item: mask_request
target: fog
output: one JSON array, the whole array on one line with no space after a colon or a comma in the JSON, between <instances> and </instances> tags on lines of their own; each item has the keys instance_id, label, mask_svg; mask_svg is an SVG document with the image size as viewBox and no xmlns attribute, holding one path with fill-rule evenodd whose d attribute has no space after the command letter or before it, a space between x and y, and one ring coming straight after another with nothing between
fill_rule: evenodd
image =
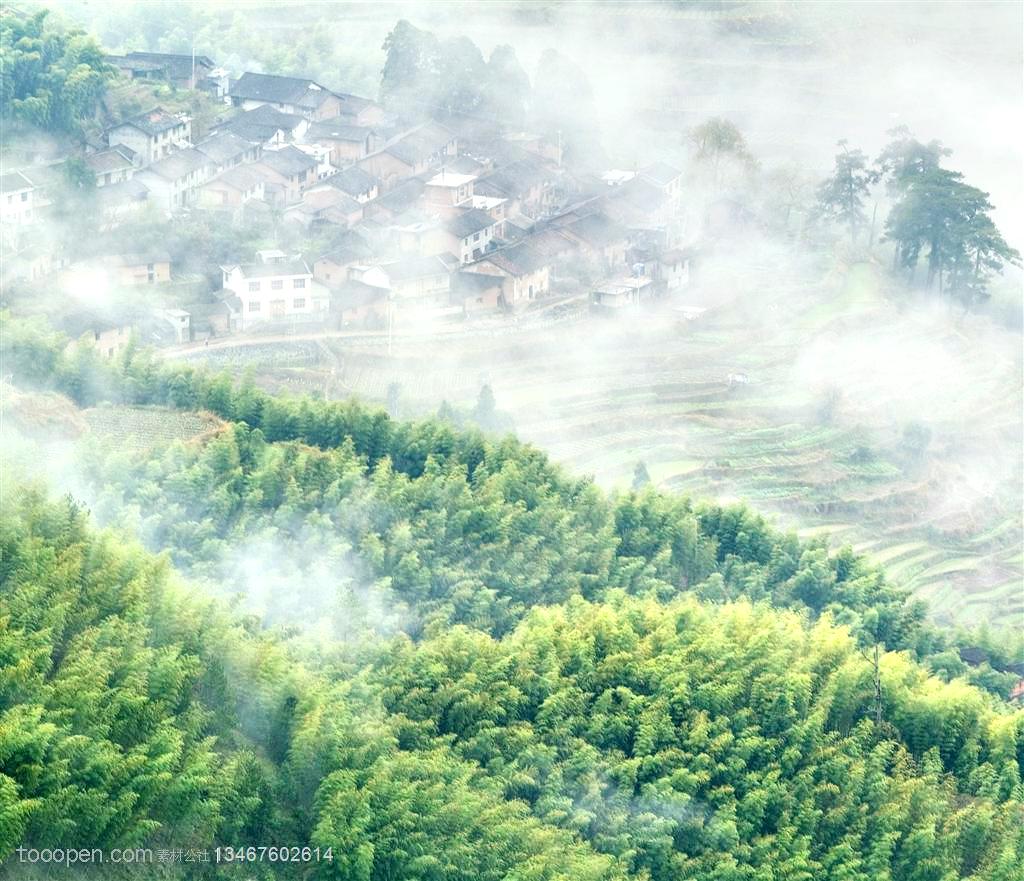
<instances>
[{"instance_id":1,"label":"fog","mask_svg":"<svg viewBox=\"0 0 1024 881\"><path fill-rule=\"evenodd\" d=\"M214 340L210 351L170 351L234 370L254 368L261 384L385 401L388 386L399 385L403 417L429 415L445 401L467 412L486 383L521 437L613 490L627 487L637 461L651 467L655 484L718 501L743 499L788 529L838 531L838 539L872 552L921 542L920 566L900 576L910 580L948 563L960 575L921 589L955 596L943 616L998 617L965 598L1019 581L1021 466L1021 274L1013 266L991 283L992 300L970 309L909 284L890 269L891 248L881 241L890 199L881 183L870 192L871 227L855 245L812 224L814 189L831 170L840 139L874 159L899 125L953 150L945 164L991 196L994 220L1012 247L1024 245L1022 143L1022 5L1015 3L216 3L96 3L69 0L49 6L97 34L107 49L207 53L237 76L244 70L309 74L336 89L377 98L386 34L403 18L441 38L469 37L487 58L496 46L511 45L532 82L546 50L553 48L583 69L605 160L587 172L638 168L660 159L683 170L682 245L699 250L691 284L671 305L706 310L696 322L664 310L604 322L522 318L509 327L497 319L459 328L430 318L405 321L387 347L335 337L321 341L336 361L299 370L252 351L243 358L237 340ZM300 548L262 536L223 559L218 578L244 585L244 607L274 625L307 624L306 612L278 600L294 566L306 573L306 595L327 609L346 591L384 634L408 625L406 610L394 609L341 560L310 570ZM695 157L690 132L713 116L735 122L754 161L712 185ZM29 307L44 315L74 302L109 307L119 302L99 269L78 267ZM722 196L742 196L761 222L712 231L707 209ZM221 246L199 271L217 277L219 260L243 260L266 241L253 236ZM88 495L62 448L50 447L52 483ZM274 228L272 241L316 257L318 242ZM1008 523L1012 541L978 552L968 542ZM316 29L316 46L297 56L283 36L301 28ZM40 234L61 241L74 239L76 218L64 218ZM122 250L139 244L135 229L109 231L108 240ZM190 262L196 249L178 227L169 239ZM164 242L158 218L149 218L144 241ZM566 289L585 288L585 282L562 276Z\"/></svg>"}]
</instances>

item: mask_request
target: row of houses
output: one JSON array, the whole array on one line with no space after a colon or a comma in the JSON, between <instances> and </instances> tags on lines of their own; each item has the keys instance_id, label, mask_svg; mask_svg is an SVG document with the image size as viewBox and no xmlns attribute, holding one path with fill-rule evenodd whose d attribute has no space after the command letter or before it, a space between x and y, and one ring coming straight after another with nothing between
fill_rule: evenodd
<instances>
[{"instance_id":1,"label":"row of houses","mask_svg":"<svg viewBox=\"0 0 1024 881\"><path fill-rule=\"evenodd\" d=\"M221 267L222 289L218 308L228 330L247 330L261 323L279 321L369 325L421 314L463 314L486 309L521 309L551 294L553 282L585 278L593 283L594 303L609 309L685 285L690 261L677 220L682 195L680 171L664 163L592 176L563 166L560 147L537 135L457 120L406 123L369 99L330 90L312 80L247 72L233 81L208 58L129 53L118 66L133 77L162 78L182 88L205 88L225 102L225 112L202 139L194 139L190 118L156 107L107 129L105 143L84 158L96 180L98 205L111 226L128 221L134 212L149 205L162 212L213 211L232 221L251 211L274 210L285 221L333 238L335 245L321 253L301 255L262 252L247 264ZM33 170L4 180L4 220L33 217Z\"/></svg>"}]
</instances>

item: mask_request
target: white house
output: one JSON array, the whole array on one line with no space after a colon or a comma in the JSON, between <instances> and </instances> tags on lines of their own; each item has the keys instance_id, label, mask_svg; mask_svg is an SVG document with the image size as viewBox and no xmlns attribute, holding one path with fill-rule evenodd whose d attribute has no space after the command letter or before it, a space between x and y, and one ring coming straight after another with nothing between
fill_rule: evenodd
<instances>
[{"instance_id":1,"label":"white house","mask_svg":"<svg viewBox=\"0 0 1024 881\"><path fill-rule=\"evenodd\" d=\"M31 223L34 218L34 192L35 188L32 182L20 172L12 172L7 174L0 175L0 221L6 226L21 226Z\"/></svg>"},{"instance_id":2,"label":"white house","mask_svg":"<svg viewBox=\"0 0 1024 881\"><path fill-rule=\"evenodd\" d=\"M223 266L223 289L238 297L241 329L246 330L264 321L325 321L329 311L329 290L315 281L308 265L302 260L289 258L274 252L259 254L263 258L254 264Z\"/></svg>"},{"instance_id":3,"label":"white house","mask_svg":"<svg viewBox=\"0 0 1024 881\"><path fill-rule=\"evenodd\" d=\"M191 119L185 114L172 115L158 107L117 124L106 131L107 144L112 147L122 143L138 154L140 165L147 165L168 156L175 151L191 145Z\"/></svg>"},{"instance_id":4,"label":"white house","mask_svg":"<svg viewBox=\"0 0 1024 881\"><path fill-rule=\"evenodd\" d=\"M193 203L196 199L198 188L206 182L210 165L209 158L192 148L171 154L139 171L133 179L143 184L150 193L150 200L162 210L170 212Z\"/></svg>"}]
</instances>

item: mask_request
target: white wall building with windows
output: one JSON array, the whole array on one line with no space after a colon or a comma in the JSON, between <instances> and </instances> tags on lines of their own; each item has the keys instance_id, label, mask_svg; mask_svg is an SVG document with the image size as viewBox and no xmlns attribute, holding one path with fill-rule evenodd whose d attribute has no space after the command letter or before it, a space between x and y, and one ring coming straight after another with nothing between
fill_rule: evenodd
<instances>
[{"instance_id":1,"label":"white wall building with windows","mask_svg":"<svg viewBox=\"0 0 1024 881\"><path fill-rule=\"evenodd\" d=\"M240 302L240 329L244 330L266 321L290 322L321 321L326 320L329 308L329 290L313 279L312 271L303 260L290 259L278 252L261 253L259 262L246 265L222 266L224 291L237 296Z\"/></svg>"}]
</instances>

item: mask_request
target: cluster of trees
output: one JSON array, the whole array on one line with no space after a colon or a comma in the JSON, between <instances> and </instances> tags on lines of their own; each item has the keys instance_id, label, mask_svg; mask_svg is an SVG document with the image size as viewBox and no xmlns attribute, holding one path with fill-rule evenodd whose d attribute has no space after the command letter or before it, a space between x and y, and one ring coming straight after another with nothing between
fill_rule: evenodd
<instances>
[{"instance_id":1,"label":"cluster of trees","mask_svg":"<svg viewBox=\"0 0 1024 881\"><path fill-rule=\"evenodd\" d=\"M510 130L530 125L554 141L561 141L570 153L583 154L600 148L591 86L583 70L569 58L553 48L543 51L532 86L511 45L497 45L486 61L478 47L466 36L442 39L403 20L389 32L383 45L386 55L381 77L380 98L385 104L408 118L459 115L500 124Z\"/></svg>"},{"instance_id":2,"label":"cluster of trees","mask_svg":"<svg viewBox=\"0 0 1024 881\"><path fill-rule=\"evenodd\" d=\"M1020 265L1021 253L1009 246L993 222L988 194L966 183L961 173L942 167L942 160L952 152L937 141L922 144L904 127L889 132L893 139L873 163L863 151L851 148L842 140L833 173L818 189L819 216L847 227L854 243L868 222L866 204L878 184L884 181L885 191L892 204L885 222L885 238L894 245L893 267L904 270L912 283L922 258L927 266L925 284L969 305L987 297L987 282L1007 264ZM875 217L871 218L871 233L873 238Z\"/></svg>"},{"instance_id":3,"label":"cluster of trees","mask_svg":"<svg viewBox=\"0 0 1024 881\"><path fill-rule=\"evenodd\" d=\"M0 114L7 120L19 120L53 132L77 132L83 122L94 114L113 70L104 60L103 50L93 38L80 30L65 28L53 21L47 9L26 17L16 14L4 15L0 21L0 65L4 69L0 82Z\"/></svg>"},{"instance_id":4,"label":"cluster of trees","mask_svg":"<svg viewBox=\"0 0 1024 881\"><path fill-rule=\"evenodd\" d=\"M776 532L744 508L696 504L649 488L607 497L588 480L570 478L536 449L432 420L405 424L357 403L282 398L131 349L115 364L28 323L4 321L0 353L12 382L62 391L81 405L111 401L210 410L227 423L210 436L134 454L86 442L79 469L96 517L118 528L98 535L77 503L7 487L0 526L0 859L17 847L207 847L282 844L330 849L331 860L313 864L170 868L168 876L445 881L702 881L1019 880L1024 847L1024 713L1003 701L1011 678L990 671L978 689L949 638L923 622L923 609L847 549L836 554ZM186 575L235 593L262 590L260 616L175 581L171 562ZM157 557L125 537L139 535Z\"/></svg>"},{"instance_id":5,"label":"cluster of trees","mask_svg":"<svg viewBox=\"0 0 1024 881\"><path fill-rule=\"evenodd\" d=\"M331 858L311 864L167 867L166 876L435 881L659 881L683 877L713 881L800 879L923 881L940 877L1016 881L1024 851L1024 716L961 681L944 685L903 654L882 654L876 668L844 628L745 600L708 605L688 596L663 602L610 590L599 603L577 596L559 605L536 606L502 637L463 625L379 642L339 661L323 655L297 658L291 647L172 581L167 564L114 535L93 533L82 510L69 500L49 504L30 490L7 500L0 518L0 638L6 663L0 683L0 858L18 847L207 847L282 844L318 847Z\"/></svg>"}]
</instances>

